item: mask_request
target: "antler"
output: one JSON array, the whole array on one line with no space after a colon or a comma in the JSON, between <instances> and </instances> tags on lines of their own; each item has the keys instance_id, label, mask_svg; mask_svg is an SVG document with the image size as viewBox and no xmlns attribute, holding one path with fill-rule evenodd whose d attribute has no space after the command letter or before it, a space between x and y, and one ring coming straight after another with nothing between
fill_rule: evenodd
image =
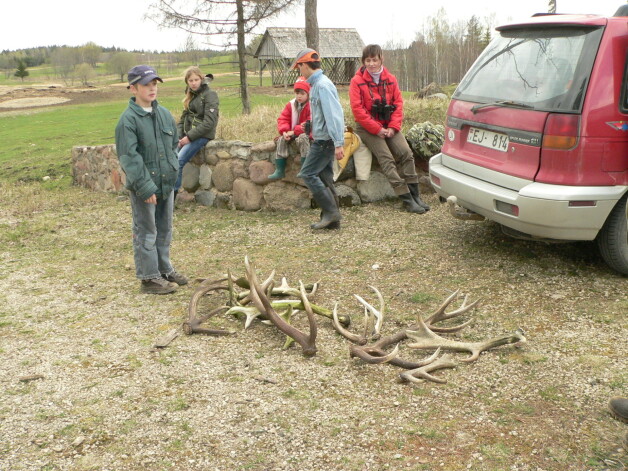
<instances>
[{"instance_id":1,"label":"antler","mask_svg":"<svg viewBox=\"0 0 628 471\"><path fill-rule=\"evenodd\" d=\"M193 294L188 307L188 321L183 323L183 330L185 334L190 335L194 333L200 333L212 335L229 335L234 333L221 329L210 329L199 327L210 318L217 314L228 310L230 306L222 306L215 309L205 316L197 317L198 304L203 296L212 291L229 290L229 288L222 283L226 280L222 279L209 283L202 283Z\"/></svg>"},{"instance_id":2,"label":"antler","mask_svg":"<svg viewBox=\"0 0 628 471\"><path fill-rule=\"evenodd\" d=\"M252 265L246 255L245 260L246 273L251 289L249 295L253 303L261 313L265 314L274 325L285 334L293 338L302 347L304 356L312 356L316 354L317 349L315 343L317 332L317 328L311 306L307 298L304 285L300 282L300 295L308 318L309 326L309 336L303 333L288 323L277 314L270 302L266 293L260 285Z\"/></svg>"},{"instance_id":3,"label":"antler","mask_svg":"<svg viewBox=\"0 0 628 471\"><path fill-rule=\"evenodd\" d=\"M433 371L446 368L453 368L457 366L450 355L446 355L437 359L440 352L440 347L434 354L425 360L425 365L418 368L400 373L400 378L401 382L410 382L414 384L420 383L420 379L422 379L442 384L446 383L447 380L436 377L430 374Z\"/></svg>"},{"instance_id":4,"label":"antler","mask_svg":"<svg viewBox=\"0 0 628 471\"><path fill-rule=\"evenodd\" d=\"M446 333L451 333L456 332L471 324L472 320L469 320L456 326L448 327L442 327L433 325L438 322L458 317L476 307L480 303L480 298L467 306L468 295L464 297L463 304L457 309L451 312L445 312L448 306L458 297L460 290L456 290L453 294L450 295L434 313L424 320L424 322L433 332ZM415 330L413 327L409 330Z\"/></svg>"},{"instance_id":5,"label":"antler","mask_svg":"<svg viewBox=\"0 0 628 471\"><path fill-rule=\"evenodd\" d=\"M522 330L520 328L513 334L498 337L481 342L462 342L449 339L442 337L431 331L423 321L419 317L418 329L406 331L406 336L414 342L407 345L411 348L422 349L432 349L441 348L454 351L466 351L472 354L471 356L460 361L467 362L471 362L477 360L481 352L503 345L517 343L526 341Z\"/></svg>"},{"instance_id":6,"label":"antler","mask_svg":"<svg viewBox=\"0 0 628 471\"><path fill-rule=\"evenodd\" d=\"M354 334L342 327L337 312L338 303L335 303L332 315L332 324L337 331L344 337L358 345L365 345L370 340L375 340L380 338L380 333L383 322L384 301L382 296L378 289L369 285L369 286L376 294L380 303L380 309L378 310L355 293L354 296L364 307L365 326L363 335Z\"/></svg>"}]
</instances>

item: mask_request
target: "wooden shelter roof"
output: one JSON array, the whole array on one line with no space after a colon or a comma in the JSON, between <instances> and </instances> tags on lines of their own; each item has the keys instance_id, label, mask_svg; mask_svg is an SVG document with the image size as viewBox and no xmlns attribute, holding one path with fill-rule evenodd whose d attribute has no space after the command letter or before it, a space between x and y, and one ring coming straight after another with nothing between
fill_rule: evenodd
<instances>
[{"instance_id":1,"label":"wooden shelter roof","mask_svg":"<svg viewBox=\"0 0 628 471\"><path fill-rule=\"evenodd\" d=\"M254 55L258 59L272 59L277 58L294 59L299 52L306 47L305 28L294 28L268 27ZM355 28L319 28L319 52L322 58L361 58L364 43Z\"/></svg>"}]
</instances>

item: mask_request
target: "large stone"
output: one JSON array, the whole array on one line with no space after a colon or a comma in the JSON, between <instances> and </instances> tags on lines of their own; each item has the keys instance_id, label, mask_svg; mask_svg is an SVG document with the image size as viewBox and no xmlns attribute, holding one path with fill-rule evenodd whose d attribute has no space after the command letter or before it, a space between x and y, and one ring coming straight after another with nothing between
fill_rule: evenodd
<instances>
[{"instance_id":1,"label":"large stone","mask_svg":"<svg viewBox=\"0 0 628 471\"><path fill-rule=\"evenodd\" d=\"M309 190L299 186L282 181L278 181L267 185L263 187L263 194L267 209L275 211L290 211L296 208L301 209L307 209L311 207L311 199Z\"/></svg>"},{"instance_id":2,"label":"large stone","mask_svg":"<svg viewBox=\"0 0 628 471\"><path fill-rule=\"evenodd\" d=\"M242 159L247 160L251 154L251 146L245 146L239 145L241 146L233 146L230 152L231 154L232 155L238 158Z\"/></svg>"},{"instance_id":3,"label":"large stone","mask_svg":"<svg viewBox=\"0 0 628 471\"><path fill-rule=\"evenodd\" d=\"M300 165L301 156L297 154L293 154L288 157L287 161L286 170L284 181L291 183L302 186L306 186L303 180L297 176L301 168Z\"/></svg>"},{"instance_id":4,"label":"large stone","mask_svg":"<svg viewBox=\"0 0 628 471\"><path fill-rule=\"evenodd\" d=\"M200 190L195 193L194 198L197 204L210 207L214 206L216 198L216 192L211 190Z\"/></svg>"},{"instance_id":5,"label":"large stone","mask_svg":"<svg viewBox=\"0 0 628 471\"><path fill-rule=\"evenodd\" d=\"M199 185L200 189L205 190L210 190L212 183L212 169L208 165L204 164L200 166L199 177Z\"/></svg>"},{"instance_id":6,"label":"large stone","mask_svg":"<svg viewBox=\"0 0 628 471\"><path fill-rule=\"evenodd\" d=\"M255 161L250 164L249 169L249 174L251 181L259 185L267 184L271 181L267 177L274 172L275 169L273 164L268 161L263 160L261 161Z\"/></svg>"},{"instance_id":7,"label":"large stone","mask_svg":"<svg viewBox=\"0 0 628 471\"><path fill-rule=\"evenodd\" d=\"M263 195L263 187L256 184L249 180L242 178L235 179L233 186L233 202L236 209L248 211L256 211L261 209L264 200Z\"/></svg>"},{"instance_id":8,"label":"large stone","mask_svg":"<svg viewBox=\"0 0 628 471\"><path fill-rule=\"evenodd\" d=\"M218 163L220 159L218 157L215 152L211 152L207 149L205 149L205 162L210 165L214 166Z\"/></svg>"},{"instance_id":9,"label":"large stone","mask_svg":"<svg viewBox=\"0 0 628 471\"><path fill-rule=\"evenodd\" d=\"M198 166L191 163L187 163L183 168L182 177L182 181L181 186L187 191L191 193L195 192L199 187L199 179L200 169Z\"/></svg>"},{"instance_id":10,"label":"large stone","mask_svg":"<svg viewBox=\"0 0 628 471\"><path fill-rule=\"evenodd\" d=\"M259 152L268 153L274 153L276 150L276 142L273 140L252 145L251 152L256 153L261 153Z\"/></svg>"},{"instance_id":11,"label":"large stone","mask_svg":"<svg viewBox=\"0 0 628 471\"><path fill-rule=\"evenodd\" d=\"M217 157L221 160L225 160L233 158L232 157L232 155L228 152L224 150L223 150L216 152Z\"/></svg>"},{"instance_id":12,"label":"large stone","mask_svg":"<svg viewBox=\"0 0 628 471\"><path fill-rule=\"evenodd\" d=\"M219 192L227 192L232 190L235 178L233 174L230 162L226 161L221 161L215 166L212 176L212 180L213 184Z\"/></svg>"},{"instance_id":13,"label":"large stone","mask_svg":"<svg viewBox=\"0 0 628 471\"><path fill-rule=\"evenodd\" d=\"M359 181L357 185L357 191L362 201L364 203L378 201L385 199L395 198L396 195L386 177L381 172L372 171L368 180L364 181Z\"/></svg>"},{"instance_id":14,"label":"large stone","mask_svg":"<svg viewBox=\"0 0 628 471\"><path fill-rule=\"evenodd\" d=\"M241 178L249 178L249 174L247 162L243 160L234 160L231 165L233 176L234 174L234 179Z\"/></svg>"},{"instance_id":15,"label":"large stone","mask_svg":"<svg viewBox=\"0 0 628 471\"><path fill-rule=\"evenodd\" d=\"M335 186L337 194L339 198L341 207L348 207L360 205L362 202L360 197L356 191L352 188L347 185L343 184L337 184Z\"/></svg>"}]
</instances>

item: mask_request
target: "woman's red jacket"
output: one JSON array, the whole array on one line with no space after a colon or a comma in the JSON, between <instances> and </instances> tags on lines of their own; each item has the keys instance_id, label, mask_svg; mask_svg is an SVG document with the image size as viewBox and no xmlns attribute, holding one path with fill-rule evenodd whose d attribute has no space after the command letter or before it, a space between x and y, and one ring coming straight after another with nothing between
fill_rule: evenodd
<instances>
[{"instance_id":1,"label":"woman's red jacket","mask_svg":"<svg viewBox=\"0 0 628 471\"><path fill-rule=\"evenodd\" d=\"M403 117L403 99L397 83L397 78L384 67L380 76L379 84L375 84L371 76L365 67L361 67L356 73L351 81L349 91L350 102L355 121L363 127L368 132L375 135L383 128L391 128L401 132ZM396 108L392 113L390 121L386 122L372 117L371 110L374 99L381 99L385 88L386 100L387 104L396 106Z\"/></svg>"}]
</instances>

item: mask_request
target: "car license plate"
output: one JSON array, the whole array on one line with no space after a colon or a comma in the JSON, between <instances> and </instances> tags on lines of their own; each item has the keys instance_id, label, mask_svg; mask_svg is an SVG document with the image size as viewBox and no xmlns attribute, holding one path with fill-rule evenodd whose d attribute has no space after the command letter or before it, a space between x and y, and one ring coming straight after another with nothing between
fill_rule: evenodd
<instances>
[{"instance_id":1,"label":"car license plate","mask_svg":"<svg viewBox=\"0 0 628 471\"><path fill-rule=\"evenodd\" d=\"M503 152L507 152L509 144L509 139L507 135L473 127L470 127L467 137L467 142L468 142Z\"/></svg>"}]
</instances>

